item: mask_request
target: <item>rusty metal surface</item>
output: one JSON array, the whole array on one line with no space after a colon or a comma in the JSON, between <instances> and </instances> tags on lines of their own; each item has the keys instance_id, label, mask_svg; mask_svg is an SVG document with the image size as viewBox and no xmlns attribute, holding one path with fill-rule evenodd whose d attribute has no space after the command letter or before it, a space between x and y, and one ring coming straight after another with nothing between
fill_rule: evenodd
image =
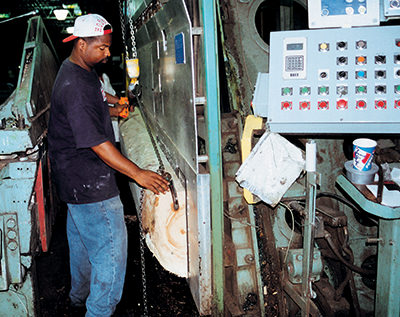
<instances>
[{"instance_id":1,"label":"rusty metal surface","mask_svg":"<svg viewBox=\"0 0 400 317\"><path fill-rule=\"evenodd\" d=\"M264 299L262 293L260 274L260 269L257 242L255 231L255 222L253 212L253 208L245 203L242 191L235 180L235 175L241 163L241 157L239 145L239 121L237 116L230 114L223 114L221 123L224 182L224 203L227 207L225 211L226 234L225 243L231 240L231 243L225 245L225 252L230 253L225 258L225 266L229 268L232 272L226 271L226 275L231 275L230 279L226 278L226 288L225 293L232 303L236 303L231 307L236 307L249 316L264 316Z\"/></svg>"},{"instance_id":2,"label":"rusty metal surface","mask_svg":"<svg viewBox=\"0 0 400 317\"><path fill-rule=\"evenodd\" d=\"M269 61L269 47L258 34L255 23L255 16L258 8L265 0L246 1L230 0L221 2L221 8L223 13L222 20L225 36L225 44L228 61L227 70L227 75L231 91L232 103L237 105L241 114L246 115L251 113L250 104L252 95L258 72L267 72Z\"/></svg>"}]
</instances>

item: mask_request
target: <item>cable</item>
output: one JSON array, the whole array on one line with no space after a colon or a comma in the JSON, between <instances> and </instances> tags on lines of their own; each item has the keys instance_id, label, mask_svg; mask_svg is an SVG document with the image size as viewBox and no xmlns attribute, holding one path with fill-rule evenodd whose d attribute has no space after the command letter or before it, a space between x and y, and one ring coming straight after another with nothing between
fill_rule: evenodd
<instances>
[{"instance_id":1,"label":"cable","mask_svg":"<svg viewBox=\"0 0 400 317\"><path fill-rule=\"evenodd\" d=\"M291 207L281 202L279 204L285 208L290 211L292 220L292 228L291 233L288 244L286 252L283 263L286 263L287 258L291 243L292 243L292 241L294 233L294 227L295 223L293 211Z\"/></svg>"},{"instance_id":2,"label":"cable","mask_svg":"<svg viewBox=\"0 0 400 317\"><path fill-rule=\"evenodd\" d=\"M316 199L324 197L327 197L335 199L341 202L346 205L352 209L357 211L360 212L360 209L353 204L345 198L336 194L327 192L322 192L318 194L317 195ZM377 221L371 218L369 218L374 224L378 225Z\"/></svg>"},{"instance_id":3,"label":"cable","mask_svg":"<svg viewBox=\"0 0 400 317\"><path fill-rule=\"evenodd\" d=\"M329 232L325 231L324 237L328 243L338 260L348 267L351 270L363 275L375 275L376 273L375 271L371 270L367 270L354 265L345 260L340 253L333 241Z\"/></svg>"}]
</instances>

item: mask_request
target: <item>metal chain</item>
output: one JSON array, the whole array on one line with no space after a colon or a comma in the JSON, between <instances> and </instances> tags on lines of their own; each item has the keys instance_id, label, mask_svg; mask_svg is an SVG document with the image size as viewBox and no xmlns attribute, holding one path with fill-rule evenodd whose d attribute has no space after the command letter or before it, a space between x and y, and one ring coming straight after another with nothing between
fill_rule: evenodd
<instances>
[{"instance_id":1,"label":"metal chain","mask_svg":"<svg viewBox=\"0 0 400 317\"><path fill-rule=\"evenodd\" d=\"M135 59L137 58L136 39L135 38L135 30L133 25L133 21L132 17L128 17L128 21L130 26L131 39L132 49L132 58Z\"/></svg>"},{"instance_id":2,"label":"metal chain","mask_svg":"<svg viewBox=\"0 0 400 317\"><path fill-rule=\"evenodd\" d=\"M139 109L141 113L143 120L145 124L146 129L149 135L153 148L157 158L159 164L159 168L158 172L160 173L164 171L165 169L162 159L155 140L151 131L150 127L148 123L148 119L146 114L143 108L143 104L140 98L138 97L137 96L138 106L139 104Z\"/></svg>"},{"instance_id":3,"label":"metal chain","mask_svg":"<svg viewBox=\"0 0 400 317\"><path fill-rule=\"evenodd\" d=\"M129 56L128 51L128 47L126 42L125 25L125 21L123 9L122 2L123 1L119 0L119 5L120 17L121 29L123 41L123 44L125 48L125 58L128 58Z\"/></svg>"},{"instance_id":4,"label":"metal chain","mask_svg":"<svg viewBox=\"0 0 400 317\"><path fill-rule=\"evenodd\" d=\"M140 205L138 209L139 217L140 242L140 246L141 268L141 274L142 282L143 290L142 288L143 302L143 316L146 317L148 316L147 293L147 281L146 277L145 258L145 247L144 243L145 241L145 237L143 228L142 223L142 207L144 204L143 200L144 198L144 190L142 189L140 193Z\"/></svg>"}]
</instances>

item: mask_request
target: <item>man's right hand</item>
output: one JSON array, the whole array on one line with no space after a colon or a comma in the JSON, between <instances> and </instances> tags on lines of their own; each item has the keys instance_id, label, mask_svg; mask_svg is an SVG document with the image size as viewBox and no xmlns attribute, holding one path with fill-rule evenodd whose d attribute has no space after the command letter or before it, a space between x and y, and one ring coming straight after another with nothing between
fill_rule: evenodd
<instances>
[{"instance_id":1,"label":"man's right hand","mask_svg":"<svg viewBox=\"0 0 400 317\"><path fill-rule=\"evenodd\" d=\"M141 169L135 176L135 181L141 186L152 191L153 193L158 194L163 193L163 194L168 191L169 191L169 182L166 180L160 175L152 171L148 170Z\"/></svg>"}]
</instances>

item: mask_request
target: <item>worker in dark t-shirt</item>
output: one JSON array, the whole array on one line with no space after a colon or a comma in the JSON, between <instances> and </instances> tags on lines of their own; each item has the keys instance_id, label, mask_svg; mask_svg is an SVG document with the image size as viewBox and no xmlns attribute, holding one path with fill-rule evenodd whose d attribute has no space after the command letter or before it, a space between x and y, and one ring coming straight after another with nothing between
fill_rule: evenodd
<instances>
[{"instance_id":1,"label":"worker in dark t-shirt","mask_svg":"<svg viewBox=\"0 0 400 317\"><path fill-rule=\"evenodd\" d=\"M94 67L98 63L105 63L110 55L110 49L112 38L112 27L102 16L91 14L78 17L75 22L73 35L63 41L74 40L72 53L62 64L53 87L48 135L50 161L55 182L60 198L68 204L67 232L70 254L71 284L70 298L72 307L86 307L86 316L111 316L121 298L125 275L127 252L127 236L122 206L114 174L116 170L135 180L139 185L152 191L157 194L168 191L168 182L158 174L148 170L143 170L126 158L116 149L107 100Z\"/></svg>"}]
</instances>

